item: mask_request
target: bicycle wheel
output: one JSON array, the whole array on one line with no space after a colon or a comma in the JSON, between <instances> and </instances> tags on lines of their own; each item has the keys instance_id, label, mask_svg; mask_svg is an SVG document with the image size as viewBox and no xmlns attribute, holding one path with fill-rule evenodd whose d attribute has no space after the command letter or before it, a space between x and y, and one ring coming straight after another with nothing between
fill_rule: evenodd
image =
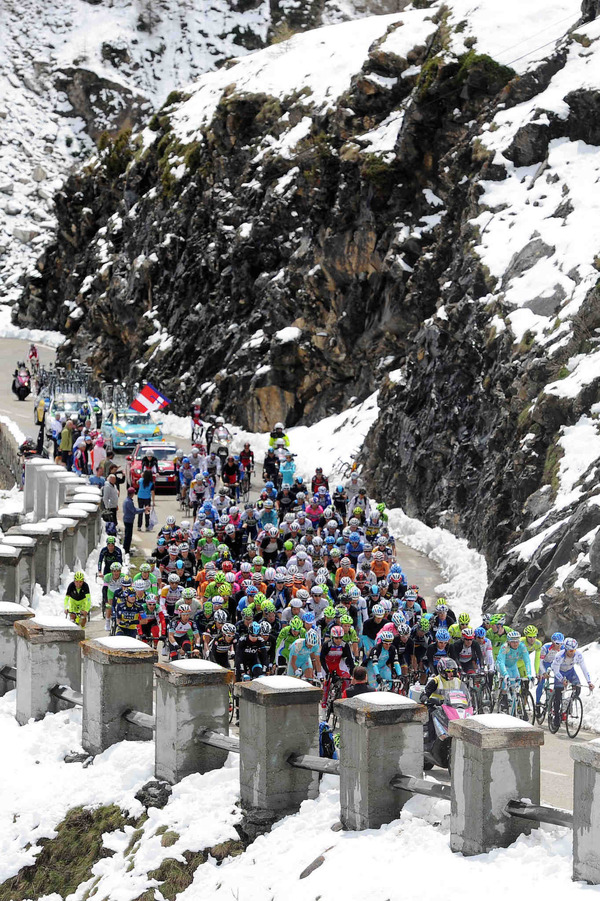
<instances>
[{"instance_id":1,"label":"bicycle wheel","mask_svg":"<svg viewBox=\"0 0 600 901\"><path fill-rule=\"evenodd\" d=\"M547 702L547 698L544 694L540 700L540 703L536 705L535 710L535 715L537 723L542 726L545 720L548 707Z\"/></svg>"},{"instance_id":2,"label":"bicycle wheel","mask_svg":"<svg viewBox=\"0 0 600 901\"><path fill-rule=\"evenodd\" d=\"M554 707L554 695L552 694L548 699L547 707L548 727L550 732L554 734L557 733L560 727L562 713L560 707L557 715L555 714Z\"/></svg>"},{"instance_id":3,"label":"bicycle wheel","mask_svg":"<svg viewBox=\"0 0 600 901\"><path fill-rule=\"evenodd\" d=\"M487 714L493 712L494 702L489 686L485 683L481 688L479 694L479 713Z\"/></svg>"},{"instance_id":4,"label":"bicycle wheel","mask_svg":"<svg viewBox=\"0 0 600 901\"><path fill-rule=\"evenodd\" d=\"M572 696L567 707L566 726L567 735L571 738L575 738L580 730L582 724L583 712L583 707L582 702L579 696Z\"/></svg>"}]
</instances>

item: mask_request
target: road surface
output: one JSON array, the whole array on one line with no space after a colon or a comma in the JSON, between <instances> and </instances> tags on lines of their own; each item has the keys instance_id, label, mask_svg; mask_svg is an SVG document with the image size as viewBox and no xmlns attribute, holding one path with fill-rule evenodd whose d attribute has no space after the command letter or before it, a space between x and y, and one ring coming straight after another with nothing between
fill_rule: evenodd
<instances>
[{"instance_id":1,"label":"road surface","mask_svg":"<svg viewBox=\"0 0 600 901\"><path fill-rule=\"evenodd\" d=\"M541 750L542 770L541 777L542 801L555 806L572 809L573 777L573 765L568 752L572 743L579 744L596 738L597 734L581 732L575 742L568 738L563 728L557 735L552 735L545 727L545 743ZM31 397L20 403L10 391L12 375L17 361L27 355L30 342L13 339L0 339L0 382L5 389L0 401L0 412L16 421L26 434L34 436L33 419L33 401ZM399 559L410 581L418 584L425 597L434 598L436 585L443 581L439 569L424 555L399 543L397 550ZM163 523L169 514L175 515L178 521L183 518L173 494L158 493L156 497L159 522ZM156 534L135 529L132 555L148 556L154 550ZM96 637L104 634L102 622L95 615L87 630L88 637ZM54 350L38 344L38 349L42 363L50 363L54 358ZM189 450L191 442L165 435L179 447ZM448 775L435 769L434 774L441 779ZM117 459L124 469L125 456Z\"/></svg>"}]
</instances>

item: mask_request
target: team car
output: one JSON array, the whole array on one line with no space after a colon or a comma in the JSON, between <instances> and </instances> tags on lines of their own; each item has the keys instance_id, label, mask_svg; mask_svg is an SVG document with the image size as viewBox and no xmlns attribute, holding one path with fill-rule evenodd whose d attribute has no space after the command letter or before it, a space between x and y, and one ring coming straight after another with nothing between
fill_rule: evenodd
<instances>
[{"instance_id":1,"label":"team car","mask_svg":"<svg viewBox=\"0 0 600 901\"><path fill-rule=\"evenodd\" d=\"M176 445L158 442L143 442L138 444L131 455L127 456L126 471L127 485L137 490L138 484L142 471L142 458L151 454L155 456L158 462L158 473L155 480L156 487L166 487L177 491L178 485L178 480L174 462L177 449Z\"/></svg>"},{"instance_id":2,"label":"team car","mask_svg":"<svg viewBox=\"0 0 600 901\"><path fill-rule=\"evenodd\" d=\"M157 440L162 438L162 424L154 421L148 413L139 413L129 409L109 409L104 417L102 425L102 432L107 448L111 448L117 453L124 450L131 450L141 441Z\"/></svg>"}]
</instances>

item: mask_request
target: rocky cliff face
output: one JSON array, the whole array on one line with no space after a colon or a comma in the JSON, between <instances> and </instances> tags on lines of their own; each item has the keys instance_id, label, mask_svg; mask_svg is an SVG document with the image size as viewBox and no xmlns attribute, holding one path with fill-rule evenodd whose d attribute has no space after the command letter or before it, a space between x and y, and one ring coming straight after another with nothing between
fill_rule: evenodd
<instances>
[{"instance_id":1,"label":"rocky cliff face","mask_svg":"<svg viewBox=\"0 0 600 901\"><path fill-rule=\"evenodd\" d=\"M275 419L311 422L380 388L381 415L368 439L364 458L375 492L414 515L451 527L486 552L493 575L488 601L524 622L560 623L578 607L583 638L597 633L596 479L600 372L595 344L600 308L596 291L599 230L594 204L600 161L593 68L600 33L592 4L585 4L583 19L562 41L540 53L535 36L542 4L523 12L524 41L512 51L508 19L495 6L458 1L305 34L205 77L163 108L139 137L109 144L98 160L72 177L57 198L58 236L39 261L18 308L19 324L55 322L68 334L65 357L76 353L92 363L100 377L152 378L182 411L193 395L251 429L264 429Z\"/></svg>"}]
</instances>

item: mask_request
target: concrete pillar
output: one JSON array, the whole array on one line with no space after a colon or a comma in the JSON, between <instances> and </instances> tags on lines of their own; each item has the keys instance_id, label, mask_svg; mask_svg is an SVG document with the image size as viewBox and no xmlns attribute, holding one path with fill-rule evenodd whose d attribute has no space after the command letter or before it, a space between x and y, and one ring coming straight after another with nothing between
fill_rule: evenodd
<instances>
[{"instance_id":1,"label":"concrete pillar","mask_svg":"<svg viewBox=\"0 0 600 901\"><path fill-rule=\"evenodd\" d=\"M59 494L59 490L62 484L71 482L73 477L68 471L62 469L59 471L54 471L49 474L47 480L47 512L49 516L54 516L62 505Z\"/></svg>"},{"instance_id":2,"label":"concrete pillar","mask_svg":"<svg viewBox=\"0 0 600 901\"><path fill-rule=\"evenodd\" d=\"M24 503L24 511L26 514L34 511L35 505L36 475L37 469L51 465L54 465L51 461L45 458L35 456L28 459L25 463Z\"/></svg>"},{"instance_id":3,"label":"concrete pillar","mask_svg":"<svg viewBox=\"0 0 600 901\"><path fill-rule=\"evenodd\" d=\"M19 602L24 595L31 604L35 583L35 561L36 539L22 534L9 534L0 542L0 546L7 544L17 548L19 552L18 569L20 592L19 598L14 598Z\"/></svg>"},{"instance_id":4,"label":"concrete pillar","mask_svg":"<svg viewBox=\"0 0 600 901\"><path fill-rule=\"evenodd\" d=\"M585 744L571 745L570 754L574 762L573 831L573 879L596 885L600 884L600 739L596 739Z\"/></svg>"},{"instance_id":5,"label":"concrete pillar","mask_svg":"<svg viewBox=\"0 0 600 901\"><path fill-rule=\"evenodd\" d=\"M18 604L7 602L0 602L0 670L5 666L16 667L17 655L17 636L13 624L18 620L23 620L34 617L34 612ZM15 687L15 683L4 679L0 673L0 697Z\"/></svg>"},{"instance_id":6,"label":"concrete pillar","mask_svg":"<svg viewBox=\"0 0 600 901\"><path fill-rule=\"evenodd\" d=\"M133 638L116 636L89 640L82 643L83 663L83 694L84 700L82 741L84 749L92 754L99 754L111 745L124 739L137 740L152 740L152 731L128 722L123 717L124 711L134 710L151 715L153 703L153 666L158 654L146 644Z\"/></svg>"},{"instance_id":7,"label":"concrete pillar","mask_svg":"<svg viewBox=\"0 0 600 901\"><path fill-rule=\"evenodd\" d=\"M65 555L65 537L69 527L73 528L77 523L74 519L58 517L52 517L45 522L51 527L50 538L49 569L48 580L52 590L58 589L65 565L70 568L74 565L74 559L67 559Z\"/></svg>"},{"instance_id":8,"label":"concrete pillar","mask_svg":"<svg viewBox=\"0 0 600 901\"><path fill-rule=\"evenodd\" d=\"M426 708L410 699L391 692L375 692L336 702L336 708L340 721L340 791L341 821L344 828L354 830L375 829L397 818L403 806L412 797L408 792L390 789L390 780L398 774L423 777L423 725L428 717Z\"/></svg>"},{"instance_id":9,"label":"concrete pillar","mask_svg":"<svg viewBox=\"0 0 600 901\"><path fill-rule=\"evenodd\" d=\"M0 543L0 601L6 601L19 603L21 596L20 584L19 561L21 552L19 548L10 544L8 543Z\"/></svg>"},{"instance_id":10,"label":"concrete pillar","mask_svg":"<svg viewBox=\"0 0 600 901\"><path fill-rule=\"evenodd\" d=\"M69 489L73 490L75 487L80 485L81 481L79 477L65 470L65 478L59 481L57 501L57 511L66 504L67 493Z\"/></svg>"},{"instance_id":11,"label":"concrete pillar","mask_svg":"<svg viewBox=\"0 0 600 901\"><path fill-rule=\"evenodd\" d=\"M32 718L36 720L42 719L46 713L69 708L68 704L53 697L49 692L57 685L66 685L78 692L81 688L81 657L79 644L85 637L84 630L64 617L47 616L38 614L35 618L26 621L20 620L14 624L17 635L17 694L16 717L19 724L24 725Z\"/></svg>"},{"instance_id":12,"label":"concrete pillar","mask_svg":"<svg viewBox=\"0 0 600 901\"><path fill-rule=\"evenodd\" d=\"M51 528L45 523L25 523L20 526L20 530L21 534L34 538L36 543L34 554L35 562L35 573L36 583L40 585L45 593L48 589L49 583L48 578L49 572L50 540Z\"/></svg>"},{"instance_id":13,"label":"concrete pillar","mask_svg":"<svg viewBox=\"0 0 600 901\"><path fill-rule=\"evenodd\" d=\"M266 818L274 818L297 811L301 803L308 798L315 798L318 792L318 780L315 773L291 767L287 762L291 754L318 754L318 731L321 691L301 680L286 676L271 676L240 684L240 783L242 808Z\"/></svg>"},{"instance_id":14,"label":"concrete pillar","mask_svg":"<svg viewBox=\"0 0 600 901\"><path fill-rule=\"evenodd\" d=\"M487 852L495 848L509 846L522 834L528 834L537 826L534 822L509 816L504 811L507 802L514 799L529 799L535 806L540 804L540 747L544 741L544 733L540 728L505 714L477 715L464 720L451 721L449 731L453 740L452 753L451 849L468 856Z\"/></svg>"},{"instance_id":15,"label":"concrete pillar","mask_svg":"<svg viewBox=\"0 0 600 901\"><path fill-rule=\"evenodd\" d=\"M87 550L86 559L96 546L100 538L102 521L100 516L99 509L95 505L84 503L67 503L65 508L69 511L68 515L71 516L70 510L84 512L87 514Z\"/></svg>"},{"instance_id":16,"label":"concrete pillar","mask_svg":"<svg viewBox=\"0 0 600 901\"><path fill-rule=\"evenodd\" d=\"M210 747L195 740L198 732L206 730L227 735L229 731L229 718L228 683L232 675L230 671L210 661L192 659L166 663L157 663L154 668L157 683L156 700L155 777L174 784L191 773L202 773L222 767L228 755L227 751Z\"/></svg>"},{"instance_id":17,"label":"concrete pillar","mask_svg":"<svg viewBox=\"0 0 600 901\"><path fill-rule=\"evenodd\" d=\"M64 468L56 464L51 463L44 467L38 467L35 472L36 488L35 486L34 516L36 521L41 521L47 518L48 512L48 495L49 485L48 480L51 473L64 473Z\"/></svg>"},{"instance_id":18,"label":"concrete pillar","mask_svg":"<svg viewBox=\"0 0 600 901\"><path fill-rule=\"evenodd\" d=\"M92 539L89 532L93 538L94 532L94 528L89 515L86 511L79 509L74 505L67 505L59 509L58 514L61 518L68 518L77 521L77 528L75 536L74 549L74 559L78 559L83 567L87 561L89 544Z\"/></svg>"}]
</instances>

